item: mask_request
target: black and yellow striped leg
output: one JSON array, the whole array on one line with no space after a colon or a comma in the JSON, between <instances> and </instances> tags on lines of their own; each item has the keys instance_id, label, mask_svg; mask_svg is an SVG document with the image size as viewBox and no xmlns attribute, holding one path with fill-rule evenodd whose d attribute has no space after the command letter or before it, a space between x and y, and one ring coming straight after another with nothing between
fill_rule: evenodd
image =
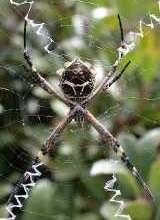
<instances>
[{"instance_id":1,"label":"black and yellow striped leg","mask_svg":"<svg viewBox=\"0 0 160 220\"><path fill-rule=\"evenodd\" d=\"M143 179L140 175L137 170L132 164L129 158L126 154L123 149L118 142L116 138L114 138L110 132L92 115L89 111L85 110L82 108L81 110L83 113L86 120L90 122L93 127L97 130L101 137L104 142L108 144L108 145L112 147L112 148L121 159L124 163L128 169L135 178L136 180L144 189L149 198L150 198L153 200L154 200L153 196L150 190L146 184Z\"/></svg>"},{"instance_id":2,"label":"black and yellow striped leg","mask_svg":"<svg viewBox=\"0 0 160 220\"><path fill-rule=\"evenodd\" d=\"M134 176L138 183L142 184L141 185L144 189L147 195L152 198L153 201L154 199L154 198L150 190L139 173L136 168L131 162L129 158L124 151L117 141L115 141L115 143L117 147L117 154L120 155L121 159L129 170L130 170L133 176Z\"/></svg>"}]
</instances>

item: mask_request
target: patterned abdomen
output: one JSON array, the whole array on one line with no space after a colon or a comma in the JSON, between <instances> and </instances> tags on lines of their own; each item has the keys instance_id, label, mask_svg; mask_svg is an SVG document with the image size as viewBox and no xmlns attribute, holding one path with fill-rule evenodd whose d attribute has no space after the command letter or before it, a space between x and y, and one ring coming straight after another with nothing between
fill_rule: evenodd
<instances>
[{"instance_id":1,"label":"patterned abdomen","mask_svg":"<svg viewBox=\"0 0 160 220\"><path fill-rule=\"evenodd\" d=\"M75 101L79 102L86 98L92 91L94 87L94 78L93 74L87 66L79 59L77 59L68 66L68 67L63 70L60 82L60 86L65 96L70 99Z\"/></svg>"}]
</instances>

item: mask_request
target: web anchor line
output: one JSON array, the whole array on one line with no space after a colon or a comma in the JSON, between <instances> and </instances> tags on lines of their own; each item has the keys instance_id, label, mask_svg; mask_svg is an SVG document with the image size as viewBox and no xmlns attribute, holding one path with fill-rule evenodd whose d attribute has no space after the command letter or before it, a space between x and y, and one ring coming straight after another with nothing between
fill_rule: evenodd
<instances>
[{"instance_id":1,"label":"web anchor line","mask_svg":"<svg viewBox=\"0 0 160 220\"><path fill-rule=\"evenodd\" d=\"M116 197L121 195L121 191L116 189L114 189L114 186L117 181L117 179L115 175L113 173L112 179L106 182L105 185L104 189L109 192L115 193L114 194L109 201L112 203L114 203L118 204L118 207L114 215L114 218L115 216L118 220L119 217L124 219L131 220L132 220L130 216L131 215L126 215L122 214L125 204L124 206L124 201L122 200L117 199Z\"/></svg>"},{"instance_id":2,"label":"web anchor line","mask_svg":"<svg viewBox=\"0 0 160 220\"><path fill-rule=\"evenodd\" d=\"M6 210L8 215L7 218L0 218L0 220L15 220L16 218L16 212L20 210L21 210L24 205L25 200L27 200L32 189L35 185L37 181L41 178L42 174L42 173L41 169L46 166L37 158L32 162L32 164L27 170L24 174L23 177L16 187L16 188L11 195L6 206Z\"/></svg>"}]
</instances>

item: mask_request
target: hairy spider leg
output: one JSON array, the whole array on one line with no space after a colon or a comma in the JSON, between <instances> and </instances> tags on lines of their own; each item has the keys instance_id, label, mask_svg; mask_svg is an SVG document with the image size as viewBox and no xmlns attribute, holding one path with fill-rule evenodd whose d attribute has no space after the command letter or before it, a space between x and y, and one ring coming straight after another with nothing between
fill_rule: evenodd
<instances>
[{"instance_id":1,"label":"hairy spider leg","mask_svg":"<svg viewBox=\"0 0 160 220\"><path fill-rule=\"evenodd\" d=\"M137 170L133 165L130 160L128 156L126 154L123 149L118 142L116 138L114 138L110 132L92 115L89 111L85 110L83 108L81 109L83 113L86 120L90 122L93 127L97 130L101 137L104 142L108 144L108 145L112 147L112 148L121 159L128 169L130 171L137 181L144 189L149 198L152 198L150 199L154 200L154 198L149 188Z\"/></svg>"}]
</instances>

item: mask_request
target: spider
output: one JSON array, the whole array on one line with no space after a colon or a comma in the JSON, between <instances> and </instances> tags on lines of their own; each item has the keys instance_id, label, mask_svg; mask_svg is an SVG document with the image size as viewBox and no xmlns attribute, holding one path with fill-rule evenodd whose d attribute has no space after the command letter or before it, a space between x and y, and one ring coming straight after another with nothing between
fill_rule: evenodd
<instances>
[{"instance_id":1,"label":"spider","mask_svg":"<svg viewBox=\"0 0 160 220\"><path fill-rule=\"evenodd\" d=\"M104 142L112 148L115 153L119 156L136 180L144 189L149 198L153 200L153 196L148 187L139 173L136 168L132 164L129 158L122 148L117 140L90 112L87 108L87 104L88 104L98 95L109 88L114 83L120 78L130 63L129 60L118 75L114 76L120 61L124 54L122 52L119 57L112 66L111 70L107 72L104 78L98 87L94 89L94 75L92 71L92 65L87 62L83 62L79 57L70 62L66 62L63 68L58 71L61 75L60 83L59 85L64 95L64 96L59 95L49 83L42 77L37 69L32 62L27 50L26 42L26 38L27 20L25 20L24 27L24 58L28 66L26 70L30 71L34 78L37 85L50 94L54 96L68 106L69 106L70 110L66 116L62 120L55 128L51 133L42 146L36 157L26 172L25 172L23 177L13 191L9 199L7 204L7 208L9 215L11 219L15 219L14 210L22 208L24 200L28 198L30 190L35 184L37 180L41 178L42 174L41 168L46 165L44 163L44 158L48 153L54 144L56 139L72 120L73 118L78 124L83 125L84 121L89 122L97 131L101 137ZM125 45L124 41L122 24L119 14L118 18L121 36L121 47L125 50Z\"/></svg>"}]
</instances>

